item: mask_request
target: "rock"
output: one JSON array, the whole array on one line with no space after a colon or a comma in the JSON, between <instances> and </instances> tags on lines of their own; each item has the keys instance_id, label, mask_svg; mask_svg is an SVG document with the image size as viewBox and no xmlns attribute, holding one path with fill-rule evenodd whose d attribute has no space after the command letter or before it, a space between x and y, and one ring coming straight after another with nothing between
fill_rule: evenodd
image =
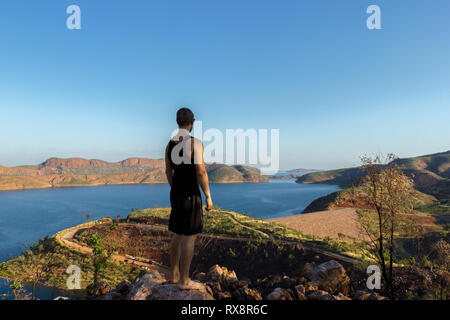
<instances>
[{"instance_id":1,"label":"rock","mask_svg":"<svg viewBox=\"0 0 450 320\"><path fill-rule=\"evenodd\" d=\"M166 281L166 279L156 270L151 272L144 275L133 287L127 295L126 300L146 300L148 296L152 293L152 289L156 286Z\"/></svg>"},{"instance_id":2,"label":"rock","mask_svg":"<svg viewBox=\"0 0 450 320\"><path fill-rule=\"evenodd\" d=\"M93 283L87 286L86 290L87 296L91 298L105 295L111 291L111 287L108 283L104 282L101 282L96 285L93 284Z\"/></svg>"},{"instance_id":3,"label":"rock","mask_svg":"<svg viewBox=\"0 0 450 320\"><path fill-rule=\"evenodd\" d=\"M357 290L354 295L353 298L355 300L384 300L385 298L381 296L376 293L372 293L365 291L361 290Z\"/></svg>"},{"instance_id":4,"label":"rock","mask_svg":"<svg viewBox=\"0 0 450 320\"><path fill-rule=\"evenodd\" d=\"M207 282L206 285L211 288L212 292L215 294L216 294L223 291L221 286L219 282Z\"/></svg>"},{"instance_id":5,"label":"rock","mask_svg":"<svg viewBox=\"0 0 450 320\"><path fill-rule=\"evenodd\" d=\"M295 295L298 300L307 300L306 295L306 290L304 286L302 285L298 285L294 287L294 291L293 289Z\"/></svg>"},{"instance_id":6,"label":"rock","mask_svg":"<svg viewBox=\"0 0 450 320\"><path fill-rule=\"evenodd\" d=\"M312 273L315 268L315 264L313 263L305 263L302 270L302 275L305 277L309 279L311 279L311 277Z\"/></svg>"},{"instance_id":7,"label":"rock","mask_svg":"<svg viewBox=\"0 0 450 320\"><path fill-rule=\"evenodd\" d=\"M267 300L294 300L293 297L290 292L286 289L278 287L279 288L274 289L267 297Z\"/></svg>"},{"instance_id":8,"label":"rock","mask_svg":"<svg viewBox=\"0 0 450 320\"><path fill-rule=\"evenodd\" d=\"M232 294L226 291L224 292L220 292L216 295L214 295L214 296L216 300L230 300L232 298Z\"/></svg>"},{"instance_id":9,"label":"rock","mask_svg":"<svg viewBox=\"0 0 450 320\"><path fill-rule=\"evenodd\" d=\"M306 278L304 277L300 277L299 279L298 277L297 283L300 284L304 285L308 282Z\"/></svg>"},{"instance_id":10,"label":"rock","mask_svg":"<svg viewBox=\"0 0 450 320\"><path fill-rule=\"evenodd\" d=\"M147 300L215 300L208 292L207 288L200 290L180 290L178 286L171 284L166 285L158 285L153 287L150 294L147 298Z\"/></svg>"},{"instance_id":11,"label":"rock","mask_svg":"<svg viewBox=\"0 0 450 320\"><path fill-rule=\"evenodd\" d=\"M197 280L201 282L206 282L206 273L202 272L198 273L192 278L195 280Z\"/></svg>"},{"instance_id":12,"label":"rock","mask_svg":"<svg viewBox=\"0 0 450 320\"><path fill-rule=\"evenodd\" d=\"M280 283L280 287L287 289L292 287L295 286L296 282L296 281L286 276L285 276L281 279Z\"/></svg>"},{"instance_id":13,"label":"rock","mask_svg":"<svg viewBox=\"0 0 450 320\"><path fill-rule=\"evenodd\" d=\"M273 288L274 286L274 285L273 281L269 278L265 278L260 282L262 287L265 288Z\"/></svg>"},{"instance_id":14,"label":"rock","mask_svg":"<svg viewBox=\"0 0 450 320\"><path fill-rule=\"evenodd\" d=\"M333 298L328 292L321 290L317 290L308 294L307 297L310 300L333 300Z\"/></svg>"},{"instance_id":15,"label":"rock","mask_svg":"<svg viewBox=\"0 0 450 320\"><path fill-rule=\"evenodd\" d=\"M352 300L352 299L346 296L341 293L337 294L339 295L334 295L333 298L335 300Z\"/></svg>"},{"instance_id":16,"label":"rock","mask_svg":"<svg viewBox=\"0 0 450 320\"><path fill-rule=\"evenodd\" d=\"M233 291L232 296L232 297L237 299L240 300L262 300L262 297L260 293L255 289L251 289L243 287Z\"/></svg>"},{"instance_id":17,"label":"rock","mask_svg":"<svg viewBox=\"0 0 450 320\"><path fill-rule=\"evenodd\" d=\"M312 285L311 283L307 283L305 287L305 290L306 294L311 293L309 292L317 291L319 289L318 286Z\"/></svg>"},{"instance_id":18,"label":"rock","mask_svg":"<svg viewBox=\"0 0 450 320\"><path fill-rule=\"evenodd\" d=\"M355 300L367 300L367 299L370 295L370 293L362 290L357 290L354 295L353 298Z\"/></svg>"},{"instance_id":19,"label":"rock","mask_svg":"<svg viewBox=\"0 0 450 320\"><path fill-rule=\"evenodd\" d=\"M210 286L206 285L206 291L207 291L209 295L214 296L214 293Z\"/></svg>"},{"instance_id":20,"label":"rock","mask_svg":"<svg viewBox=\"0 0 450 320\"><path fill-rule=\"evenodd\" d=\"M206 275L206 280L210 282L219 282L222 280L224 271L223 270L220 266L216 264L209 269Z\"/></svg>"},{"instance_id":21,"label":"rock","mask_svg":"<svg viewBox=\"0 0 450 320\"><path fill-rule=\"evenodd\" d=\"M209 269L206 275L206 281L214 283L220 283L221 287L225 289L234 290L238 289L240 286L239 281L236 274L233 270L229 270L225 267L221 267L216 264Z\"/></svg>"},{"instance_id":22,"label":"rock","mask_svg":"<svg viewBox=\"0 0 450 320\"><path fill-rule=\"evenodd\" d=\"M119 293L123 295L127 295L130 292L131 288L131 282L127 280L123 280L123 281L119 283L114 291Z\"/></svg>"},{"instance_id":23,"label":"rock","mask_svg":"<svg viewBox=\"0 0 450 320\"><path fill-rule=\"evenodd\" d=\"M341 264L334 260L329 261L321 264L311 272L311 284L319 287L319 289L327 291L333 294L339 292L344 293L342 294L346 295L350 294L351 290L351 282L345 270Z\"/></svg>"}]
</instances>

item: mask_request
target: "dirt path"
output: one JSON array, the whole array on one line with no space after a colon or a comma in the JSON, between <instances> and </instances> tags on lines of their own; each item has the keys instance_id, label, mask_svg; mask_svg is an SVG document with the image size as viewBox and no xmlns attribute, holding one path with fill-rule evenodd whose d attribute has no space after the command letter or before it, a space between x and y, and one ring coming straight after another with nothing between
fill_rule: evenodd
<instances>
[{"instance_id":1,"label":"dirt path","mask_svg":"<svg viewBox=\"0 0 450 320\"><path fill-rule=\"evenodd\" d=\"M359 260L352 257L341 254L318 248L306 243L300 241L278 240L271 239L271 237L265 233L242 224L233 217L231 218L243 227L262 234L264 238L262 241L271 241L278 243L299 245L312 251L329 257L333 259L344 261L348 263L357 263ZM86 253L92 253L92 248L85 246L83 246L73 241L73 237L79 230L86 229L86 227L80 226L79 228L75 228L61 234L61 239L65 245L79 252ZM169 268L166 266L151 264L139 261L134 261L134 264L146 267L150 270L156 270L167 276L170 276ZM226 240L249 241L253 242L260 241L252 238L224 236L220 235L202 234L201 237L212 238ZM167 231L167 226L161 225L155 225L139 224L140 227L147 228L154 230ZM120 262L127 263L125 260L131 261L130 259L123 255L112 255L113 259ZM120 223L125 226L136 226L136 223Z\"/></svg>"}]
</instances>

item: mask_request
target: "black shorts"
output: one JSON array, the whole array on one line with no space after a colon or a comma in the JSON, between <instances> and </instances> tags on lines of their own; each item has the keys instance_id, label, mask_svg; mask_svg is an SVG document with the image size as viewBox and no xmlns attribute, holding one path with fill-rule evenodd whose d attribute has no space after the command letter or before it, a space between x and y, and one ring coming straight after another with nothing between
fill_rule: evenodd
<instances>
[{"instance_id":1,"label":"black shorts","mask_svg":"<svg viewBox=\"0 0 450 320\"><path fill-rule=\"evenodd\" d=\"M203 229L203 220L202 199L200 195L179 195L172 193L170 194L171 212L169 222L169 230L177 234L190 235L201 233Z\"/></svg>"}]
</instances>

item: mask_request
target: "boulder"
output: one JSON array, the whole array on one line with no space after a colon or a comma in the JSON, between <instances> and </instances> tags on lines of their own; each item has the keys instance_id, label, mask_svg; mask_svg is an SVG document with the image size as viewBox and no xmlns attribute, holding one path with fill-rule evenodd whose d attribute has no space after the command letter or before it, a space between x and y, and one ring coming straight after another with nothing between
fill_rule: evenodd
<instances>
[{"instance_id":1,"label":"boulder","mask_svg":"<svg viewBox=\"0 0 450 320\"><path fill-rule=\"evenodd\" d=\"M372 293L365 291L361 290L357 290L354 295L353 298L355 300L384 300L385 298L381 296L376 293Z\"/></svg>"},{"instance_id":2,"label":"boulder","mask_svg":"<svg viewBox=\"0 0 450 320\"><path fill-rule=\"evenodd\" d=\"M210 282L219 282L222 280L224 271L220 266L216 264L209 269L206 275L206 280Z\"/></svg>"},{"instance_id":3,"label":"boulder","mask_svg":"<svg viewBox=\"0 0 450 320\"><path fill-rule=\"evenodd\" d=\"M351 290L351 282L345 270L341 264L334 260L329 261L321 264L311 272L311 284L319 287L319 289L324 290L333 294L340 292L346 295L350 294Z\"/></svg>"},{"instance_id":4,"label":"boulder","mask_svg":"<svg viewBox=\"0 0 450 320\"><path fill-rule=\"evenodd\" d=\"M321 290L315 290L317 291L313 291L307 295L307 298L310 300L334 300L332 296L328 292Z\"/></svg>"},{"instance_id":5,"label":"boulder","mask_svg":"<svg viewBox=\"0 0 450 320\"><path fill-rule=\"evenodd\" d=\"M200 272L196 274L193 278L195 280L197 280L201 282L206 282L206 273L202 272Z\"/></svg>"},{"instance_id":6,"label":"boulder","mask_svg":"<svg viewBox=\"0 0 450 320\"><path fill-rule=\"evenodd\" d=\"M217 294L213 296L217 299L215 300L230 300L232 298L232 294L226 291L222 292L220 292Z\"/></svg>"},{"instance_id":7,"label":"boulder","mask_svg":"<svg viewBox=\"0 0 450 320\"><path fill-rule=\"evenodd\" d=\"M223 291L221 286L219 282L207 282L206 285L211 288L212 292L215 294L216 294Z\"/></svg>"},{"instance_id":8,"label":"boulder","mask_svg":"<svg viewBox=\"0 0 450 320\"><path fill-rule=\"evenodd\" d=\"M286 276L285 276L281 279L280 283L280 287L287 289L293 287L297 282L293 279L290 278Z\"/></svg>"},{"instance_id":9,"label":"boulder","mask_svg":"<svg viewBox=\"0 0 450 320\"><path fill-rule=\"evenodd\" d=\"M305 277L309 279L311 279L311 277L312 273L315 268L315 264L313 263L305 263L302 269L302 270L301 274Z\"/></svg>"},{"instance_id":10,"label":"boulder","mask_svg":"<svg viewBox=\"0 0 450 320\"><path fill-rule=\"evenodd\" d=\"M267 296L267 300L294 300L293 296L289 290L282 288L279 287L275 289Z\"/></svg>"},{"instance_id":11,"label":"boulder","mask_svg":"<svg viewBox=\"0 0 450 320\"><path fill-rule=\"evenodd\" d=\"M173 284L169 284L165 285L158 285L153 287L150 294L147 298L147 300L214 300L214 299L207 290L206 286L201 290L180 290L178 286Z\"/></svg>"},{"instance_id":12,"label":"boulder","mask_svg":"<svg viewBox=\"0 0 450 320\"><path fill-rule=\"evenodd\" d=\"M334 295L333 298L335 300L352 300L352 299L346 296L341 293L337 294L339 295Z\"/></svg>"},{"instance_id":13,"label":"boulder","mask_svg":"<svg viewBox=\"0 0 450 320\"><path fill-rule=\"evenodd\" d=\"M318 286L314 285L310 284L312 283L307 283L305 286L305 291L307 295L309 293L315 291L319 289Z\"/></svg>"},{"instance_id":14,"label":"boulder","mask_svg":"<svg viewBox=\"0 0 450 320\"><path fill-rule=\"evenodd\" d=\"M96 285L92 283L93 284L88 285L86 289L87 296L91 298L100 296L105 295L111 291L111 287L108 283L104 282L101 282Z\"/></svg>"},{"instance_id":15,"label":"boulder","mask_svg":"<svg viewBox=\"0 0 450 320\"><path fill-rule=\"evenodd\" d=\"M114 291L126 296L130 291L132 286L131 287L131 282L127 280L123 280L123 281L119 283Z\"/></svg>"},{"instance_id":16,"label":"boulder","mask_svg":"<svg viewBox=\"0 0 450 320\"><path fill-rule=\"evenodd\" d=\"M209 269L206 275L206 281L214 283L220 283L221 287L225 289L235 290L240 287L239 281L236 274L233 270L229 270L225 267L221 267L216 264Z\"/></svg>"},{"instance_id":17,"label":"boulder","mask_svg":"<svg viewBox=\"0 0 450 320\"><path fill-rule=\"evenodd\" d=\"M293 292L294 290L295 297L296 295L297 300L307 300L306 295L306 290L304 286L302 285L299 285L295 286Z\"/></svg>"},{"instance_id":18,"label":"boulder","mask_svg":"<svg viewBox=\"0 0 450 320\"><path fill-rule=\"evenodd\" d=\"M156 270L146 274L135 284L127 295L126 300L146 300L148 296L152 293L152 289L166 281L166 279Z\"/></svg>"},{"instance_id":19,"label":"boulder","mask_svg":"<svg viewBox=\"0 0 450 320\"><path fill-rule=\"evenodd\" d=\"M260 292L255 289L251 289L247 287L242 287L238 289L234 291L233 290L232 297L239 300L252 300L250 301L258 300L262 300L262 296L261 296Z\"/></svg>"}]
</instances>

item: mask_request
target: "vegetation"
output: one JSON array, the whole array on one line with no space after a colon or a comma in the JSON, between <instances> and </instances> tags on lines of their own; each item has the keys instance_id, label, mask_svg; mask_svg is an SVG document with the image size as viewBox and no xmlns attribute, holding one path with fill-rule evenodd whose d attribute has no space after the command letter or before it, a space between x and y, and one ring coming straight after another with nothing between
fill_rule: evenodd
<instances>
[{"instance_id":1,"label":"vegetation","mask_svg":"<svg viewBox=\"0 0 450 320\"><path fill-rule=\"evenodd\" d=\"M362 158L363 165L363 169L366 174L361 185L362 192L366 195L367 202L374 209L363 213L359 212L359 218L361 226L363 227L370 239L367 243L366 251L376 259L382 270L382 278L387 295L392 299L396 298L397 293L394 283L394 278L393 271L394 261L397 257L396 238L402 235L411 233L411 226L414 221L404 214L412 211L412 196L413 192L412 181L401 172L394 161L395 157L392 155L388 155L385 160L379 156L373 159L366 157Z\"/></svg>"},{"instance_id":2,"label":"vegetation","mask_svg":"<svg viewBox=\"0 0 450 320\"><path fill-rule=\"evenodd\" d=\"M18 256L0 264L0 277L28 282L34 282L47 285L53 287L65 288L66 282L69 275L65 272L70 265L75 265L81 268L81 287L84 288L95 281L95 273L103 268L96 269L95 265L101 261L93 254L79 252L67 247L62 243L57 234L50 238L44 238L30 248L24 253ZM133 281L138 277L142 275L143 271L135 266L126 264L122 264L112 260L108 262L108 270L102 274L103 279L113 286L125 279Z\"/></svg>"},{"instance_id":3,"label":"vegetation","mask_svg":"<svg viewBox=\"0 0 450 320\"><path fill-rule=\"evenodd\" d=\"M414 180L416 189L424 193L432 195L439 199L450 199L450 151L412 158L400 159L395 159L395 163L400 170L406 175ZM356 184L365 175L360 166L356 168L352 168L309 173L298 178L296 182L305 184L317 183L336 184L343 188L348 188Z\"/></svg>"}]
</instances>

